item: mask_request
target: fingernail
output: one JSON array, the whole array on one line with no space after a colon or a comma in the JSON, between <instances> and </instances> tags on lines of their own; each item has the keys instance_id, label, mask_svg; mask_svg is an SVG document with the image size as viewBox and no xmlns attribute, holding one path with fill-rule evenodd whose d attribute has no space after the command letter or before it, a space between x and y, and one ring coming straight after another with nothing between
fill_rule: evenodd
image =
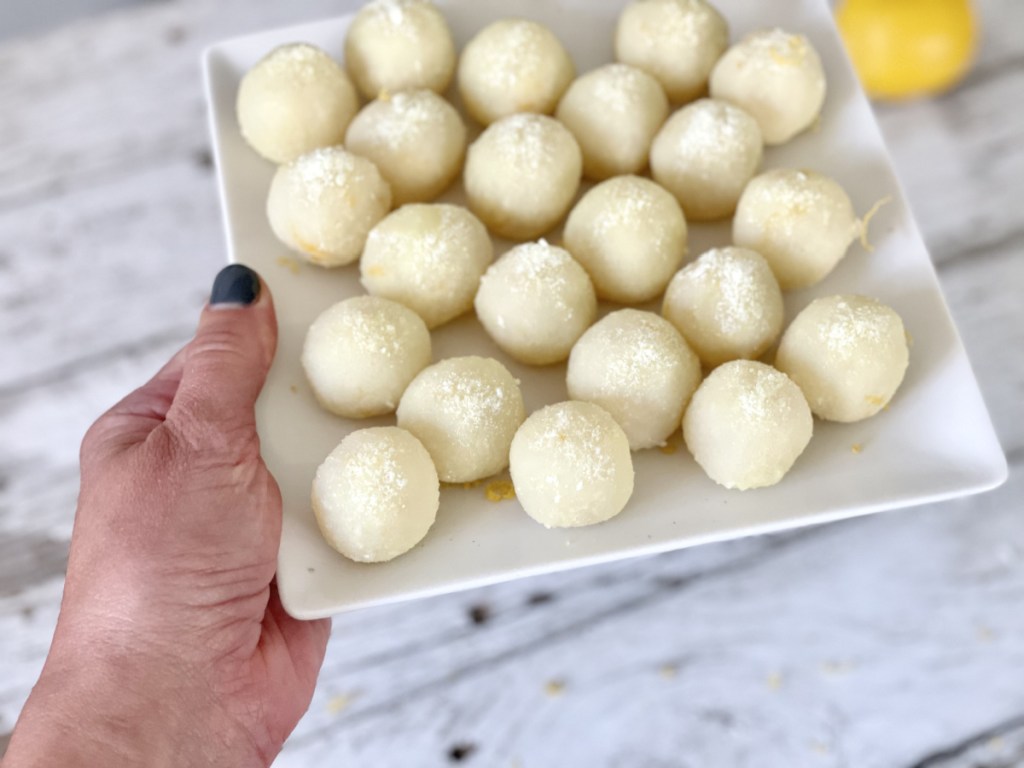
<instances>
[{"instance_id":1,"label":"fingernail","mask_svg":"<svg viewBox=\"0 0 1024 768\"><path fill-rule=\"evenodd\" d=\"M257 273L245 265L239 264L232 264L222 269L215 278L210 298L210 306L225 306L229 305L244 306L250 305L256 301L260 292L260 279Z\"/></svg>"}]
</instances>

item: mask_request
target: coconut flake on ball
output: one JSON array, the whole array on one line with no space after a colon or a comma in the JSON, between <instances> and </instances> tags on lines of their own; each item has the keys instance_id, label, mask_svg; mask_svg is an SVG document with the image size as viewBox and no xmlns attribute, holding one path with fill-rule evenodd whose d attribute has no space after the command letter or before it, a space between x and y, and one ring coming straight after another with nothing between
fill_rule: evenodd
<instances>
[{"instance_id":1,"label":"coconut flake on ball","mask_svg":"<svg viewBox=\"0 0 1024 768\"><path fill-rule=\"evenodd\" d=\"M350 559L362 563L384 562L406 553L424 538L435 520L439 505L439 480L429 454L420 442L407 431L394 427L378 427L351 432L317 469L312 488L312 507L323 537L331 547Z\"/></svg>"},{"instance_id":2,"label":"coconut flake on ball","mask_svg":"<svg viewBox=\"0 0 1024 768\"><path fill-rule=\"evenodd\" d=\"M800 312L783 335L776 357L776 366L790 376L803 391L815 415L828 420L844 422L858 421L873 416L888 404L902 383L909 361L909 347L902 319L892 308L874 299L857 295L836 295L817 299Z\"/></svg>"},{"instance_id":3,"label":"coconut flake on ball","mask_svg":"<svg viewBox=\"0 0 1024 768\"><path fill-rule=\"evenodd\" d=\"M409 204L388 215L370 232L360 264L362 283L369 293L399 302L417 312L431 329L437 327L468 311L472 307L481 277L493 258L493 245L485 227L471 212L460 206L448 204Z\"/></svg>"},{"instance_id":4,"label":"coconut flake on ball","mask_svg":"<svg viewBox=\"0 0 1024 768\"><path fill-rule=\"evenodd\" d=\"M765 257L776 276L783 291L797 290L815 285L831 273L845 255L854 239L862 232L863 224L857 217L850 199L842 187L828 176L808 170L777 168L761 174L750 181L740 198L733 221L733 241L736 245L756 251Z\"/></svg>"},{"instance_id":5,"label":"coconut flake on ball","mask_svg":"<svg viewBox=\"0 0 1024 768\"><path fill-rule=\"evenodd\" d=\"M692 100L704 92L712 69L728 45L729 31L725 19L711 4L702 0L634 0L622 12L615 33L615 56L620 61L641 68L658 78L672 103L682 103Z\"/></svg>"},{"instance_id":6,"label":"coconut flake on ball","mask_svg":"<svg viewBox=\"0 0 1024 768\"><path fill-rule=\"evenodd\" d=\"M575 75L575 69L571 58L557 37L544 25L524 19L503 19L490 24L478 33L465 47L458 66L458 85L463 102L471 116L485 126L511 114L527 112L551 114Z\"/></svg>"},{"instance_id":7,"label":"coconut flake on ball","mask_svg":"<svg viewBox=\"0 0 1024 768\"><path fill-rule=\"evenodd\" d=\"M693 395L683 420L683 434L688 450L710 478L726 488L744 490L775 485L785 476L809 443L813 430L813 419L806 400L799 387L783 373L761 362L738 360L719 365L704 381Z\"/></svg>"},{"instance_id":8,"label":"coconut flake on ball","mask_svg":"<svg viewBox=\"0 0 1024 768\"><path fill-rule=\"evenodd\" d=\"M475 302L477 315L485 330L503 351L522 362L534 365L545 365L565 360L577 340L596 318L597 302L593 286L585 270L563 249L542 241L522 244L510 250L489 268L482 278Z\"/></svg>"},{"instance_id":9,"label":"coconut flake on ball","mask_svg":"<svg viewBox=\"0 0 1024 768\"><path fill-rule=\"evenodd\" d=\"M321 313L311 325L306 335L302 353L302 365L316 397L322 406L333 413L352 418L361 418L393 412L410 381L431 361L431 340L427 327L417 314L398 303L374 296L358 296L339 302Z\"/></svg>"},{"instance_id":10,"label":"coconut flake on ball","mask_svg":"<svg viewBox=\"0 0 1024 768\"><path fill-rule=\"evenodd\" d=\"M360 107L356 91L345 72L328 54L316 47L305 43L296 43L277 47L254 66L242 79L237 96L236 111L241 132L246 141L263 157L276 163L285 163L315 149L341 143L348 125Z\"/></svg>"},{"instance_id":11,"label":"coconut flake on ball","mask_svg":"<svg viewBox=\"0 0 1024 768\"><path fill-rule=\"evenodd\" d=\"M672 195L653 181L635 176L620 176L598 184L583 196L570 213L564 229L564 246L585 268L593 281L599 297L621 303L640 303L650 300L662 292L685 258L687 245L687 224L680 206Z\"/></svg>"},{"instance_id":12,"label":"coconut flake on ball","mask_svg":"<svg viewBox=\"0 0 1024 768\"><path fill-rule=\"evenodd\" d=\"M741 194L761 164L763 140L756 121L745 111L726 102L710 99L701 99L679 110L670 117L654 140L650 160L653 178L676 197L688 220L713 220L730 216L734 211Z\"/></svg>"},{"instance_id":13,"label":"coconut flake on ball","mask_svg":"<svg viewBox=\"0 0 1024 768\"><path fill-rule=\"evenodd\" d=\"M573 399L591 402L607 410L623 428L633 451L664 445L667 439L678 428L685 406L702 378L699 359L676 329L665 319L653 313L632 309L624 309L609 314L589 329L576 344L570 356L566 379L569 396Z\"/></svg>"},{"instance_id":14,"label":"coconut flake on ball","mask_svg":"<svg viewBox=\"0 0 1024 768\"><path fill-rule=\"evenodd\" d=\"M573 82L559 104L555 115L573 134L582 149L584 176L600 181L617 175L640 173L646 168L653 139L668 115L668 100L657 80L642 70L625 64L609 64L585 74Z\"/></svg>"},{"instance_id":15,"label":"coconut flake on ball","mask_svg":"<svg viewBox=\"0 0 1024 768\"><path fill-rule=\"evenodd\" d=\"M428 0L371 0L359 12L350 24L345 43L346 62L356 84L365 97L373 99L384 93L423 88L440 93L446 90L452 78L456 62L455 46L447 22L438 8Z\"/></svg>"},{"instance_id":16,"label":"coconut flake on ball","mask_svg":"<svg viewBox=\"0 0 1024 768\"><path fill-rule=\"evenodd\" d=\"M456 110L440 96L429 90L416 90L396 93L371 102L357 115L349 126L345 139L346 149L374 162L391 187L394 206L400 206L408 202L432 201L449 186L461 170L466 147L466 128Z\"/></svg>"},{"instance_id":17,"label":"coconut flake on ball","mask_svg":"<svg viewBox=\"0 0 1024 768\"><path fill-rule=\"evenodd\" d=\"M494 474L508 467L510 443L526 415L518 382L502 364L494 359L469 356L447 359L426 368L411 383L402 398L397 413L398 424L420 439L434 460L440 478L446 482L471 482Z\"/></svg>"},{"instance_id":18,"label":"coconut flake on ball","mask_svg":"<svg viewBox=\"0 0 1024 768\"><path fill-rule=\"evenodd\" d=\"M579 527L604 522L620 513L631 496L634 486L634 473L628 441L624 432L608 412L590 403L570 401L548 406L532 414L520 427L512 442L510 454L510 472L517 497L527 514L547 528Z\"/></svg>"},{"instance_id":19,"label":"coconut flake on ball","mask_svg":"<svg viewBox=\"0 0 1024 768\"><path fill-rule=\"evenodd\" d=\"M784 318L784 305L781 290L766 260L754 251L738 247L712 248L686 266L675 275L667 288L663 305L663 314L679 331L698 355L705 366L711 368L733 359L753 359L763 355L780 336Z\"/></svg>"},{"instance_id":20,"label":"coconut flake on ball","mask_svg":"<svg viewBox=\"0 0 1024 768\"><path fill-rule=\"evenodd\" d=\"M517 114L499 120L488 127L469 148L464 173L465 190L470 207L496 236L519 240L534 239L554 228L567 212L579 187L582 171L582 154L571 132L555 119L543 115Z\"/></svg>"},{"instance_id":21,"label":"coconut flake on ball","mask_svg":"<svg viewBox=\"0 0 1024 768\"><path fill-rule=\"evenodd\" d=\"M390 187L370 160L352 154L337 146L315 150L279 167L272 181L267 201L267 215L273 232L281 242L301 254L310 262L325 267L345 266L358 259L371 229L387 214L391 204Z\"/></svg>"},{"instance_id":22,"label":"coconut flake on ball","mask_svg":"<svg viewBox=\"0 0 1024 768\"><path fill-rule=\"evenodd\" d=\"M710 77L710 92L712 97L730 102L743 108L757 120L766 145L783 144L811 126L819 118L826 94L826 76L819 56L807 37L776 28L753 32L729 49L717 63Z\"/></svg>"}]
</instances>

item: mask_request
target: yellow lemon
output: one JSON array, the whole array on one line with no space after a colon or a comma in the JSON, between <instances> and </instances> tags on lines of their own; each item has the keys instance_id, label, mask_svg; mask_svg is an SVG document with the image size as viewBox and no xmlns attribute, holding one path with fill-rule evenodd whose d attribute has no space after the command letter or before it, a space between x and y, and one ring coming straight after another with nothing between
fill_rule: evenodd
<instances>
[{"instance_id":1,"label":"yellow lemon","mask_svg":"<svg viewBox=\"0 0 1024 768\"><path fill-rule=\"evenodd\" d=\"M970 0L844 0L836 12L837 22L852 61L868 94L878 98L899 99L941 92L958 82L967 72L975 54L977 42L977 22Z\"/></svg>"}]
</instances>

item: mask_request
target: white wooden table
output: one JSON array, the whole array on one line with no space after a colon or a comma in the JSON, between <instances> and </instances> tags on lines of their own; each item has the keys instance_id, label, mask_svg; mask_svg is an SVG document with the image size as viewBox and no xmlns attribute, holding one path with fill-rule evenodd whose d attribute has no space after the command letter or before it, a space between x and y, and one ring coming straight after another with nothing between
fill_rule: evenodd
<instances>
[{"instance_id":1,"label":"white wooden table","mask_svg":"<svg viewBox=\"0 0 1024 768\"><path fill-rule=\"evenodd\" d=\"M938 100L878 110L1011 462L1011 480L999 491L977 498L524 581L339 618L316 697L277 765L605 767L787 766L921 767L1024 766L1024 255L1024 4L1017 0L980 0L987 30L983 57L964 87ZM223 253L197 60L202 45L243 31L340 13L352 4L335 0L176 0L69 26L45 37L0 45L0 670L0 753L43 660L55 620L76 493L78 441L91 420L121 394L141 382L188 337Z\"/></svg>"}]
</instances>

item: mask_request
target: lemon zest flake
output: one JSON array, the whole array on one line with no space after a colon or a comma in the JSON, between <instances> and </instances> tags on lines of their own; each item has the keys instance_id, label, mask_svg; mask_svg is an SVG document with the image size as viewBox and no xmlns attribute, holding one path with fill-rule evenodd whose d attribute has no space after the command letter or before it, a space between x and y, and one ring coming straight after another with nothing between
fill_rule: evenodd
<instances>
[{"instance_id":1,"label":"lemon zest flake","mask_svg":"<svg viewBox=\"0 0 1024 768\"><path fill-rule=\"evenodd\" d=\"M565 682L561 680L552 680L545 684L545 693L551 697L557 697L562 695L565 690Z\"/></svg>"},{"instance_id":2,"label":"lemon zest flake","mask_svg":"<svg viewBox=\"0 0 1024 768\"><path fill-rule=\"evenodd\" d=\"M500 480L494 481L488 484L485 490L485 494L487 499L492 502L499 502L505 500L510 500L515 498L515 493L513 485L509 480Z\"/></svg>"},{"instance_id":3,"label":"lemon zest flake","mask_svg":"<svg viewBox=\"0 0 1024 768\"><path fill-rule=\"evenodd\" d=\"M867 252L872 253L875 249L868 239L868 230L871 219L886 205L892 202L893 199L891 195L886 195L873 204L871 207L859 221L859 239L862 246Z\"/></svg>"},{"instance_id":4,"label":"lemon zest flake","mask_svg":"<svg viewBox=\"0 0 1024 768\"><path fill-rule=\"evenodd\" d=\"M300 274L301 268L299 261L289 256L279 256L276 261L277 264L289 270L294 275Z\"/></svg>"}]
</instances>

